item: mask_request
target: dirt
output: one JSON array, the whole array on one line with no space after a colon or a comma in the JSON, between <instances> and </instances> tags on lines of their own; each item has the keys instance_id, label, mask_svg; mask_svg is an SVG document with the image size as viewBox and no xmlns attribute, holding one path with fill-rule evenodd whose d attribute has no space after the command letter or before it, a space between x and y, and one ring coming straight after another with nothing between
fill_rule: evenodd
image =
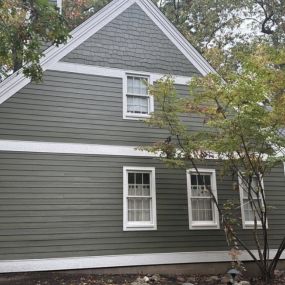
<instances>
[{"instance_id":1,"label":"dirt","mask_svg":"<svg viewBox=\"0 0 285 285\"><path fill-rule=\"evenodd\" d=\"M22 273L4 274L0 274L0 285L129 285L139 277L143 278L145 275L130 274L120 275L116 275L106 274L102 275L96 274L88 274L61 272L35 272L33 273ZM221 280L222 276L217 276L219 280L215 281L209 281L210 276L198 275L192 276L168 276L160 275L158 281L149 281L148 284L153 285L181 285L187 282L197 285L219 285L223 284ZM249 280L245 278L241 280L248 280L251 285L259 285L264 284L256 278ZM285 277L283 276L275 280L273 284L276 285L280 285L285 284Z\"/></svg>"}]
</instances>

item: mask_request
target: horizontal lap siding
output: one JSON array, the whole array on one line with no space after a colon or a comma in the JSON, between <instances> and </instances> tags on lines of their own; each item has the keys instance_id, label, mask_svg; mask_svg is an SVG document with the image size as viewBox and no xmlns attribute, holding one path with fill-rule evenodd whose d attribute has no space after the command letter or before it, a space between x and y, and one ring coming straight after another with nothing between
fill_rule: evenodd
<instances>
[{"instance_id":1,"label":"horizontal lap siding","mask_svg":"<svg viewBox=\"0 0 285 285\"><path fill-rule=\"evenodd\" d=\"M149 158L133 158L75 155L62 155L1 152L0 159L0 260L15 259L57 257L83 256L117 254L215 250L226 250L226 244L222 230L188 230L188 217L186 183L186 175L184 170L174 169L168 169L159 161ZM123 196L122 182L123 166L156 166L157 202L157 217L158 231L124 232L122 212ZM269 223L274 247L284 230L284 200L280 199L284 183L284 178L281 167L273 171L273 178L265 179L265 187L270 190L269 200L273 204L278 203L278 208L272 212ZM234 197L238 200L238 195L233 190L231 178L227 177L222 180L218 177L218 188L219 200L222 204L226 199ZM249 231L243 231L242 235L245 240L250 240ZM206 168L216 167L216 163L210 161Z\"/></svg>"},{"instance_id":2,"label":"horizontal lap siding","mask_svg":"<svg viewBox=\"0 0 285 285\"><path fill-rule=\"evenodd\" d=\"M123 120L123 108L122 79L106 77L60 72L50 71L45 73L44 79L43 83L37 84L31 83L5 102L0 105L0 139L34 140L43 141L89 143L125 145L139 145L165 139L168 135L166 131L158 129L151 128L141 121L127 120ZM202 121L195 117L190 119L192 130L201 127ZM187 86L177 86L179 93L187 94Z\"/></svg>"},{"instance_id":3,"label":"horizontal lap siding","mask_svg":"<svg viewBox=\"0 0 285 285\"><path fill-rule=\"evenodd\" d=\"M182 53L165 35L156 25L141 9L136 3L125 11L63 58L63 61L82 64L118 68L139 71L145 71L165 74L169 74L191 76L200 74L198 70L194 67Z\"/></svg>"}]
</instances>

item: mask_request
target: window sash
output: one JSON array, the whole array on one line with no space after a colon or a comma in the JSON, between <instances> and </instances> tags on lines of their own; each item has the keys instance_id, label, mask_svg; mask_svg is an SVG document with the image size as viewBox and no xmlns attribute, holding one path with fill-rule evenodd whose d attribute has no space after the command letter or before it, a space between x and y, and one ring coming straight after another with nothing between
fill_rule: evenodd
<instances>
[{"instance_id":1,"label":"window sash","mask_svg":"<svg viewBox=\"0 0 285 285\"><path fill-rule=\"evenodd\" d=\"M127 75L127 94L146 95L144 96L148 95L148 92L146 82L148 82L148 77L145 77L137 75Z\"/></svg>"},{"instance_id":2,"label":"window sash","mask_svg":"<svg viewBox=\"0 0 285 285\"><path fill-rule=\"evenodd\" d=\"M155 177L154 168L143 167L134 169L125 167L124 168L124 230L139 230L156 229L156 218L155 195Z\"/></svg>"},{"instance_id":3,"label":"window sash","mask_svg":"<svg viewBox=\"0 0 285 285\"><path fill-rule=\"evenodd\" d=\"M206 189L210 189L217 199L216 184L215 174L215 170L211 169L198 169L201 176L199 176L195 168L187 171L188 197L189 223L190 229L204 229L219 228L218 212L215 206L214 200L210 192Z\"/></svg>"},{"instance_id":4,"label":"window sash","mask_svg":"<svg viewBox=\"0 0 285 285\"><path fill-rule=\"evenodd\" d=\"M244 219L245 223L254 223L254 211L251 206L250 203L249 199L245 198L243 198L243 203ZM254 204L259 202L257 201L261 199L252 199ZM257 214L256 217L257 223L260 223L260 219ZM249 218L250 217L252 218Z\"/></svg>"},{"instance_id":5,"label":"window sash","mask_svg":"<svg viewBox=\"0 0 285 285\"><path fill-rule=\"evenodd\" d=\"M250 228L254 227L254 209L252 209L248 195L247 186L248 186L246 181L244 181L243 175L244 174L240 173L238 174L239 186L240 197L241 209L241 213L243 225L243 228ZM259 200L262 206L263 203L262 200L261 193L257 194L254 189L258 188L256 177L252 177L251 192L252 197L251 201L258 203ZM261 222L260 219L257 214L256 217L257 226L261 226ZM258 190L263 192L264 188L263 183L263 178L261 181L262 185L262 189Z\"/></svg>"},{"instance_id":6,"label":"window sash","mask_svg":"<svg viewBox=\"0 0 285 285\"><path fill-rule=\"evenodd\" d=\"M213 199L210 197L204 198L206 197L201 198L191 197L192 220L194 222L210 222L210 223L214 222L214 206ZM207 205L205 204L208 204L208 207L206 208ZM205 203L205 202L209 202L210 203ZM198 202L203 202L201 203Z\"/></svg>"},{"instance_id":7,"label":"window sash","mask_svg":"<svg viewBox=\"0 0 285 285\"><path fill-rule=\"evenodd\" d=\"M124 81L124 104L123 102L124 107L123 116L126 119L137 119L149 117L150 114L153 110L153 106L154 104L152 96L149 95L147 84L150 80L150 76L143 75L139 74L126 74Z\"/></svg>"},{"instance_id":8,"label":"window sash","mask_svg":"<svg viewBox=\"0 0 285 285\"><path fill-rule=\"evenodd\" d=\"M150 103L148 102L150 101L149 96L142 96L126 94L127 100L127 113L132 114L136 114L147 115L150 113L149 108Z\"/></svg>"},{"instance_id":9,"label":"window sash","mask_svg":"<svg viewBox=\"0 0 285 285\"><path fill-rule=\"evenodd\" d=\"M152 222L152 199L149 195L149 197L127 197L128 203L128 222Z\"/></svg>"}]
</instances>

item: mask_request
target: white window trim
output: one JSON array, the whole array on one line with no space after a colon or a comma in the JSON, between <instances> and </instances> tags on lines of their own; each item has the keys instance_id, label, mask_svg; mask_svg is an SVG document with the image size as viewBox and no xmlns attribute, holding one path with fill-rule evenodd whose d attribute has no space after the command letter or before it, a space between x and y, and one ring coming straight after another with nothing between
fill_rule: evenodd
<instances>
[{"instance_id":1,"label":"white window trim","mask_svg":"<svg viewBox=\"0 0 285 285\"><path fill-rule=\"evenodd\" d=\"M57 0L57 7L59 8L60 12L61 15L62 13L62 5L63 7L62 3L63 5L62 0Z\"/></svg>"},{"instance_id":2,"label":"white window trim","mask_svg":"<svg viewBox=\"0 0 285 285\"><path fill-rule=\"evenodd\" d=\"M145 78L147 79L149 84L153 84L154 80L152 75L144 73L138 73L134 72L130 73L125 73L123 79L123 119L134 120L142 120L150 117L150 112L151 114L154 110L154 97L148 94L147 97L149 97L149 114L136 114L128 113L127 110L127 77L130 76L136 76L140 77ZM145 95L141 95L142 97Z\"/></svg>"},{"instance_id":3,"label":"white window trim","mask_svg":"<svg viewBox=\"0 0 285 285\"><path fill-rule=\"evenodd\" d=\"M239 172L238 175L239 192L240 196L240 206L241 210L242 224L243 229L253 229L254 227L254 221L245 221L244 203L243 202L244 197L243 192L241 188L242 180L242 172ZM257 221L257 228L262 228L261 221ZM261 181L261 182L263 190L264 190L264 186L263 177ZM268 227L268 221L267 223L267 229ZM263 203L262 199L261 202L262 203ZM264 194L265 196L265 193Z\"/></svg>"},{"instance_id":4,"label":"white window trim","mask_svg":"<svg viewBox=\"0 0 285 285\"><path fill-rule=\"evenodd\" d=\"M188 206L189 228L189 229L193 230L212 229L220 229L219 214L217 207L213 205L214 209L213 211L214 217L214 221L209 223L210 222L204 221L192 221L191 190L191 173L197 173L196 169L192 168L193 169L189 169L186 171L187 181L187 186ZM205 173L210 173L211 175L211 182L212 192L214 195L217 201L218 201L217 194L216 171L214 169L210 169L198 168L198 172L202 174Z\"/></svg>"},{"instance_id":5,"label":"white window trim","mask_svg":"<svg viewBox=\"0 0 285 285\"><path fill-rule=\"evenodd\" d=\"M123 230L126 231L136 231L153 230L157 230L157 225L156 204L156 191L155 168L153 167L146 167L128 166L124 166L123 169ZM139 222L133 223L128 221L128 205L127 201L128 191L128 171L146 171L150 172L150 192L152 199L152 222L149 223L145 222Z\"/></svg>"}]
</instances>

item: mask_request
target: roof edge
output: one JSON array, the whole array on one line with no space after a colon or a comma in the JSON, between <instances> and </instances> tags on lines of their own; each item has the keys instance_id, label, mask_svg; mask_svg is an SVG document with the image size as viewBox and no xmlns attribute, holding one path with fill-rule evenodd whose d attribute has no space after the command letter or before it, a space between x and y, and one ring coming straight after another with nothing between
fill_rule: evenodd
<instances>
[{"instance_id":1,"label":"roof edge","mask_svg":"<svg viewBox=\"0 0 285 285\"><path fill-rule=\"evenodd\" d=\"M167 18L155 5L152 1L148 0L137 0L136 2L153 21L165 34L173 43L184 55L197 69L204 76L210 73L217 73L215 70L201 54L194 48L178 30Z\"/></svg>"},{"instance_id":2,"label":"roof edge","mask_svg":"<svg viewBox=\"0 0 285 285\"><path fill-rule=\"evenodd\" d=\"M58 46L52 46L44 51L44 56L40 59L40 64L44 72L46 70L87 39L111 21L125 10L137 0L114 0L111 2L96 13L73 30L70 32L71 37L66 44L62 44ZM0 83L0 104L8 99L12 96L31 81L31 79L26 77L23 73L23 67L17 71Z\"/></svg>"}]
</instances>

